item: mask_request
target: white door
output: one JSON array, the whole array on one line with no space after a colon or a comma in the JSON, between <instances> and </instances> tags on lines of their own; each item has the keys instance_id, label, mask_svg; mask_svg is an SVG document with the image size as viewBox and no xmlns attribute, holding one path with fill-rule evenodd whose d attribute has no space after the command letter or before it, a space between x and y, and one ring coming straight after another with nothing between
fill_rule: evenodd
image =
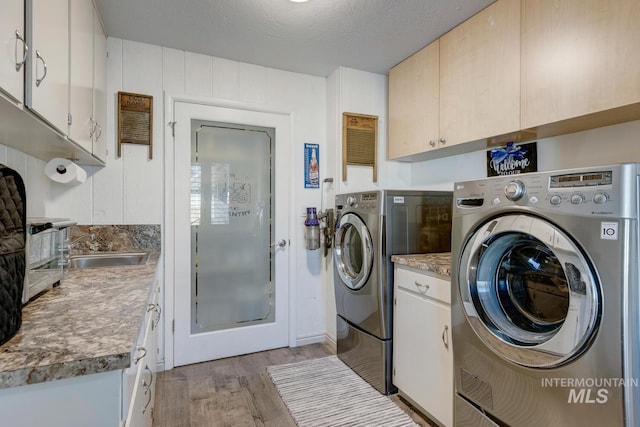
<instances>
[{"instance_id":1,"label":"white door","mask_svg":"<svg viewBox=\"0 0 640 427\"><path fill-rule=\"evenodd\" d=\"M176 366L286 346L288 342L288 192L290 180L290 168L288 163L290 120L288 115L258 112L176 101L174 108L175 134L174 148L175 181L175 311L174 362Z\"/></svg>"}]
</instances>

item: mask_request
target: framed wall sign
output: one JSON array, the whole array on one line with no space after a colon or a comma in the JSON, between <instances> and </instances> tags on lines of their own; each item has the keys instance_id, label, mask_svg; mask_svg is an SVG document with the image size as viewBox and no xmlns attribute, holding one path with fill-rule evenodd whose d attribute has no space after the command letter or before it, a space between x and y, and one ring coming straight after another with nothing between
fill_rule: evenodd
<instances>
[{"instance_id":1,"label":"framed wall sign","mask_svg":"<svg viewBox=\"0 0 640 427\"><path fill-rule=\"evenodd\" d=\"M319 188L319 144L304 143L304 176L305 188Z\"/></svg>"},{"instance_id":2,"label":"framed wall sign","mask_svg":"<svg viewBox=\"0 0 640 427\"><path fill-rule=\"evenodd\" d=\"M537 171L537 147L536 142L517 144L510 142L504 147L492 149L487 151L487 176L510 175Z\"/></svg>"}]
</instances>

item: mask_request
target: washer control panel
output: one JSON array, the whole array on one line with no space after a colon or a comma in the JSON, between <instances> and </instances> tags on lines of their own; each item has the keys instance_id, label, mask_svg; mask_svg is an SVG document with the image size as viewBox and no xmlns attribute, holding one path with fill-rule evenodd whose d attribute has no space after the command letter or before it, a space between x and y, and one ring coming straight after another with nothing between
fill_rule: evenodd
<instances>
[{"instance_id":1,"label":"washer control panel","mask_svg":"<svg viewBox=\"0 0 640 427\"><path fill-rule=\"evenodd\" d=\"M613 170L607 170L595 171L591 170L587 172L575 172L552 175L549 178L549 201L551 205L558 206L564 203L569 203L573 205L581 205L591 203L598 205L602 205L606 203L610 200L610 195L604 190L611 187L613 183Z\"/></svg>"},{"instance_id":2,"label":"washer control panel","mask_svg":"<svg viewBox=\"0 0 640 427\"><path fill-rule=\"evenodd\" d=\"M470 211L514 207L526 207L586 215L613 216L633 216L635 212L635 201L640 193L640 164L625 164L588 168L580 168L557 171L529 173L518 175L492 177L473 181L456 182L454 186L454 203L456 209Z\"/></svg>"}]
</instances>

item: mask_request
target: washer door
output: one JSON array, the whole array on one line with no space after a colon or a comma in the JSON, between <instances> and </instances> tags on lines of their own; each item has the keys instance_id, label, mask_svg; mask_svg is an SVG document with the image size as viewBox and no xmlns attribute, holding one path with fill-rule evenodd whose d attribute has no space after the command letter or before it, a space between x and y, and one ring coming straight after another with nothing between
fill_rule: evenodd
<instances>
[{"instance_id":1,"label":"washer door","mask_svg":"<svg viewBox=\"0 0 640 427\"><path fill-rule=\"evenodd\" d=\"M597 329L601 308L601 293L594 272L575 242L557 227L540 218L522 214L510 214L489 220L474 231L463 246L460 257L458 286L466 317L470 325L478 336L488 347L506 360L528 367L549 368L566 363L581 354L588 346Z\"/></svg>"},{"instance_id":2,"label":"washer door","mask_svg":"<svg viewBox=\"0 0 640 427\"><path fill-rule=\"evenodd\" d=\"M349 288L353 290L358 290L364 286L370 274L373 264L373 245L371 235L364 221L357 215L353 213L346 213L339 218L335 234L334 259L335 268L343 283Z\"/></svg>"}]
</instances>

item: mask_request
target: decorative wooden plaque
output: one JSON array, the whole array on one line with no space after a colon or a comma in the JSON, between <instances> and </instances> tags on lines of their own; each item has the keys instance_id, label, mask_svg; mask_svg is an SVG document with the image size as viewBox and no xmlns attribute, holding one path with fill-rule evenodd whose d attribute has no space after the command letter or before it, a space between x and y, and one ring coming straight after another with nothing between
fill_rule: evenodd
<instances>
[{"instance_id":1,"label":"decorative wooden plaque","mask_svg":"<svg viewBox=\"0 0 640 427\"><path fill-rule=\"evenodd\" d=\"M344 112L343 117L343 161L342 180L346 182L347 176L347 165L370 166L373 168L373 182L377 182L377 134L378 116L350 113Z\"/></svg>"},{"instance_id":2,"label":"decorative wooden plaque","mask_svg":"<svg viewBox=\"0 0 640 427\"><path fill-rule=\"evenodd\" d=\"M151 96L124 92L118 92L118 139L117 156L121 157L121 144L125 143L143 145L149 145L149 159L152 159L152 132L153 110L153 97Z\"/></svg>"}]
</instances>

